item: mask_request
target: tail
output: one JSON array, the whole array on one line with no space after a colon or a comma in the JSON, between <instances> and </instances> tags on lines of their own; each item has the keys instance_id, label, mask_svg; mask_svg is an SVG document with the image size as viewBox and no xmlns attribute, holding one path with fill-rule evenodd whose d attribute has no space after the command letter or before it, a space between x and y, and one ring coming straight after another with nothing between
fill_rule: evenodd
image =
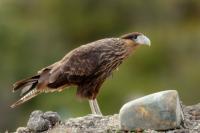
<instances>
[{"instance_id":1,"label":"tail","mask_svg":"<svg viewBox=\"0 0 200 133\"><path fill-rule=\"evenodd\" d=\"M40 75L35 75L37 76L34 76L30 78L25 79L17 82L13 85L13 92L15 92L17 90L21 89L21 96L22 96L18 101L11 105L11 108L13 108L31 99L41 93L41 92L38 88L37 90L38 80L40 77Z\"/></svg>"},{"instance_id":2,"label":"tail","mask_svg":"<svg viewBox=\"0 0 200 133\"><path fill-rule=\"evenodd\" d=\"M27 101L31 99L41 93L42 92L36 89L35 89L31 91L25 95L16 102L9 107L14 108L19 105L26 102Z\"/></svg>"}]
</instances>

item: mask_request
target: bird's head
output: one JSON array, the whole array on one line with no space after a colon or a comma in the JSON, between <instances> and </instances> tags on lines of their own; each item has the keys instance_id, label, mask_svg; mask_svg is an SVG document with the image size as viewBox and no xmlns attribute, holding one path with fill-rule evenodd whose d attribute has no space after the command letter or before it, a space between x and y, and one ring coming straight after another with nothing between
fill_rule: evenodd
<instances>
[{"instance_id":1,"label":"bird's head","mask_svg":"<svg viewBox=\"0 0 200 133\"><path fill-rule=\"evenodd\" d=\"M137 32L133 32L133 33L126 34L120 37L123 39L129 44L134 45L132 46L145 45L150 46L151 44L150 39L141 33Z\"/></svg>"}]
</instances>

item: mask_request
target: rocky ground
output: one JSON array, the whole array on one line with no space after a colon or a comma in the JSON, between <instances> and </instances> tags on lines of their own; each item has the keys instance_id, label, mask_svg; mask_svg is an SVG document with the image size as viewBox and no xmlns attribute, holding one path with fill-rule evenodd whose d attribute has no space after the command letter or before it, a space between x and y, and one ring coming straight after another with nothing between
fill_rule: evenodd
<instances>
[{"instance_id":1,"label":"rocky ground","mask_svg":"<svg viewBox=\"0 0 200 133\"><path fill-rule=\"evenodd\" d=\"M125 131L120 130L120 125L119 121L118 114L107 116L101 116L89 115L82 117L67 119L66 121L60 122L59 120L59 116L57 116L57 114L46 112L47 113L43 113L41 118L43 122L39 124L42 125L43 123L43 128L40 129L44 130L39 132L44 133L116 133L127 132ZM149 133L200 133L200 102L199 104L191 106L183 106L184 120L180 128L167 131L162 131L146 130L142 132ZM30 128L36 128L28 122L28 126L29 128L25 127L21 127L17 129L16 133L31 133L36 131L31 131ZM38 115L41 115L41 112L39 111ZM55 124L55 121L57 121L57 124Z\"/></svg>"}]
</instances>

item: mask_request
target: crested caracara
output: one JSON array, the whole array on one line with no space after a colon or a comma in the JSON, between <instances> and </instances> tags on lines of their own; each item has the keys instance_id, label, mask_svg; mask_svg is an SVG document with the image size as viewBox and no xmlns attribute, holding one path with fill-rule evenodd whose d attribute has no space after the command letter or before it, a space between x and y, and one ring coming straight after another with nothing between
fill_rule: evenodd
<instances>
[{"instance_id":1,"label":"crested caracara","mask_svg":"<svg viewBox=\"0 0 200 133\"><path fill-rule=\"evenodd\" d=\"M13 108L20 104L21 104L27 101L41 93L46 92L62 91L64 89L70 86L77 86L77 90L76 94L81 97L89 99L90 106L93 114L101 114L98 104L96 100L97 95L103 83L112 73L123 61L126 58L133 52L135 51L138 46L142 45L146 45L150 46L150 40L145 36L142 33L134 32L132 33L126 34L118 38L107 38L95 41L81 46L71 51L67 54L59 61L49 66L42 69L34 76L21 80L17 82L13 85L13 92L18 91L16 90L21 90L21 98L15 103L11 107Z\"/></svg>"}]
</instances>

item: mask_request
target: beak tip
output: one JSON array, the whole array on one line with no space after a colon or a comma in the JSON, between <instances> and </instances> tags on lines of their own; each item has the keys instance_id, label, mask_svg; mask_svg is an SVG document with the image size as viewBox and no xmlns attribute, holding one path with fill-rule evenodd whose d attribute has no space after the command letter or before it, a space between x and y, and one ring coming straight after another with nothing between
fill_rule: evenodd
<instances>
[{"instance_id":1,"label":"beak tip","mask_svg":"<svg viewBox=\"0 0 200 133\"><path fill-rule=\"evenodd\" d=\"M149 38L144 35L142 35L138 37L136 41L137 43L142 45L146 45L150 47L151 46L151 42Z\"/></svg>"},{"instance_id":2,"label":"beak tip","mask_svg":"<svg viewBox=\"0 0 200 133\"><path fill-rule=\"evenodd\" d=\"M150 41L147 45L150 47L151 47L151 43Z\"/></svg>"}]
</instances>

